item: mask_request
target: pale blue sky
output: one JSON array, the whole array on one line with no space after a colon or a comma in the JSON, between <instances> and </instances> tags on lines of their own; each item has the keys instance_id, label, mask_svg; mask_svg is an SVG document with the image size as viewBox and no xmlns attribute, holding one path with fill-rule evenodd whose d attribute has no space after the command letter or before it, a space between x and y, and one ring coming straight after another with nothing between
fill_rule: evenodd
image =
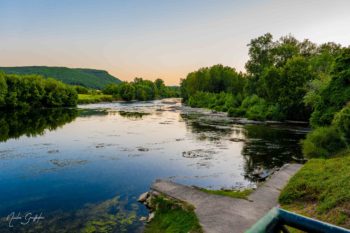
<instances>
[{"instance_id":1,"label":"pale blue sky","mask_svg":"<svg viewBox=\"0 0 350 233\"><path fill-rule=\"evenodd\" d=\"M276 38L291 33L299 39L308 38L318 43L333 41L346 45L350 45L350 1L346 0L325 1L321 0L259 0L244 1L240 0L138 0L35 0L0 0L0 66L41 65L77 67L87 67L107 70L112 74L124 80L130 80L137 76L149 79L162 78L169 84L175 84L189 72L203 66L208 66L219 63L235 67L239 70L244 70L244 64L248 58L246 46L249 40L270 31Z\"/></svg>"}]
</instances>

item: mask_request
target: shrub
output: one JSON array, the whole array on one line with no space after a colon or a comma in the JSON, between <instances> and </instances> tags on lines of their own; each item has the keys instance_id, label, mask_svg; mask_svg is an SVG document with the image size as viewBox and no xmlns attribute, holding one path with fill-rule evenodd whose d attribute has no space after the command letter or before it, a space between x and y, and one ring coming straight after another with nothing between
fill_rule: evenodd
<instances>
[{"instance_id":1,"label":"shrub","mask_svg":"<svg viewBox=\"0 0 350 233\"><path fill-rule=\"evenodd\" d=\"M350 141L350 105L348 105L341 110L341 111L336 114L333 120L333 122L332 124L341 132L348 142Z\"/></svg>"},{"instance_id":2,"label":"shrub","mask_svg":"<svg viewBox=\"0 0 350 233\"><path fill-rule=\"evenodd\" d=\"M85 87L81 86L74 86L75 89L78 94L88 94L89 93L89 89Z\"/></svg>"},{"instance_id":3,"label":"shrub","mask_svg":"<svg viewBox=\"0 0 350 233\"><path fill-rule=\"evenodd\" d=\"M228 112L228 116L233 117L241 117L245 116L246 111L242 108L229 108Z\"/></svg>"},{"instance_id":4,"label":"shrub","mask_svg":"<svg viewBox=\"0 0 350 233\"><path fill-rule=\"evenodd\" d=\"M334 155L338 152L346 147L345 141L340 132L333 126L327 127L321 127L317 128L309 133L308 134L305 140L302 141L303 152L306 157L313 158L319 158L317 157L325 158L330 157Z\"/></svg>"}]
</instances>

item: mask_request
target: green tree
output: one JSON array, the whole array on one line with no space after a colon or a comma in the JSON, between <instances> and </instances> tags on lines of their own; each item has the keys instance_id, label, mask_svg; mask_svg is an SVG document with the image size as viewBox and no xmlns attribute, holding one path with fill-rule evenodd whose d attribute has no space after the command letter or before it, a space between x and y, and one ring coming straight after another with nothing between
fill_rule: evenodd
<instances>
[{"instance_id":1,"label":"green tree","mask_svg":"<svg viewBox=\"0 0 350 233\"><path fill-rule=\"evenodd\" d=\"M286 115L290 119L304 120L308 118L310 114L310 110L306 108L304 104L303 99L306 93L307 88L306 87L308 82L314 78L313 73L310 71L308 62L305 58L298 56L288 60L288 61L283 68L281 85L279 89L280 91L280 95L278 99L278 104L281 106L282 110Z\"/></svg>"},{"instance_id":2,"label":"green tree","mask_svg":"<svg viewBox=\"0 0 350 233\"><path fill-rule=\"evenodd\" d=\"M0 73L0 107L4 106L5 104L5 100L7 93L7 85L5 77L5 74L1 72Z\"/></svg>"},{"instance_id":3,"label":"green tree","mask_svg":"<svg viewBox=\"0 0 350 233\"><path fill-rule=\"evenodd\" d=\"M319 101L316 103L315 110L312 114L311 119L311 123L313 127L331 124L335 114L343 108L347 104L350 99L350 47L342 51L340 56L336 60L336 62L334 66L334 70L332 74L332 78L327 87L323 89L320 95Z\"/></svg>"},{"instance_id":4,"label":"green tree","mask_svg":"<svg viewBox=\"0 0 350 233\"><path fill-rule=\"evenodd\" d=\"M135 93L135 87L133 85L126 82L122 82L124 83L119 84L119 92L120 96L123 100L130 101L134 99Z\"/></svg>"}]
</instances>

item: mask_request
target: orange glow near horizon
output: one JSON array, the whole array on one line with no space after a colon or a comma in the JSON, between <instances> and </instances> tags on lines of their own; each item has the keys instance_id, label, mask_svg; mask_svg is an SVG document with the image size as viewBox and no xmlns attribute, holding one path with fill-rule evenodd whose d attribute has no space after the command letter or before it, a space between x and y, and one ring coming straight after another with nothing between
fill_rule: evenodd
<instances>
[{"instance_id":1,"label":"orange glow near horizon","mask_svg":"<svg viewBox=\"0 0 350 233\"><path fill-rule=\"evenodd\" d=\"M272 33L275 39L290 33L300 40L307 38L316 43L322 43L332 41L346 46L350 45L350 16L348 12L350 2L346 0L338 0L336 4L327 0L293 1L267 0L263 1L224 0L218 1L207 0L169 1L117 1L107 0L102 3L98 1L67 0L55 1L47 0L27 1L2 0L0 4L2 11L0 23L0 66L60 66L102 69L122 80L130 81L137 77L153 80L161 77L167 85L178 85L181 78L185 78L188 73L203 67L219 64L233 67L240 71L244 71L244 65L248 58L248 44L250 40L268 32Z\"/></svg>"}]
</instances>

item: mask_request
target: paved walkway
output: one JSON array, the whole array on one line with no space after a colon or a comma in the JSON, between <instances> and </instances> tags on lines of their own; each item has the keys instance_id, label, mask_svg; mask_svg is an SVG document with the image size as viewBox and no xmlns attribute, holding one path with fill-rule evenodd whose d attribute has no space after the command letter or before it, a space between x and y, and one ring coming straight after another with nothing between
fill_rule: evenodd
<instances>
[{"instance_id":1,"label":"paved walkway","mask_svg":"<svg viewBox=\"0 0 350 233\"><path fill-rule=\"evenodd\" d=\"M278 197L282 188L286 185L291 176L292 176L300 169L302 165L296 164L290 164L284 166L278 171L273 174L271 178L270 178L260 186L253 193L248 196L248 200L240 199L236 199L228 197L210 194L205 193L195 188L168 181L158 180L154 182L151 189L169 196L176 199L192 204L195 208L195 212L203 228L205 233L241 233L248 229L258 220L268 212L272 208L278 204Z\"/></svg>"}]
</instances>

